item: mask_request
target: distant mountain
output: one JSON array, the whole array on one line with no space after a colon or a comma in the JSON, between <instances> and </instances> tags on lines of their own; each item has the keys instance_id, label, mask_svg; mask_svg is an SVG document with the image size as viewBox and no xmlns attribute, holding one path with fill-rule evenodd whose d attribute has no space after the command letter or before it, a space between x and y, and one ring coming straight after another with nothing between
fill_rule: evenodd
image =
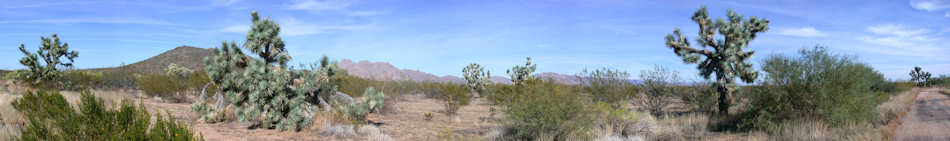
<instances>
[{"instance_id":1,"label":"distant mountain","mask_svg":"<svg viewBox=\"0 0 950 141\"><path fill-rule=\"evenodd\" d=\"M339 67L348 71L349 75L352 75L368 79L384 81L401 80L409 80L417 82L422 82L426 81L439 82L466 83L461 77L448 75L444 76L439 76L423 72L416 70L400 69L386 62L372 62L364 60L357 62L348 59L344 59L336 63ZM536 76L545 79L550 78L559 83L573 85L579 84L579 80L573 75L567 75L550 72L543 73L537 73ZM511 84L511 79L501 76L491 76L490 81L497 83Z\"/></svg>"},{"instance_id":2,"label":"distant mountain","mask_svg":"<svg viewBox=\"0 0 950 141\"><path fill-rule=\"evenodd\" d=\"M384 81L403 80L408 80L418 82L430 81L437 82L466 83L461 77L449 75L439 76L417 70L401 69L394 66L386 62L372 62L364 60L357 62L347 59L343 59L336 64L341 68L347 70L350 75L368 79ZM144 60L123 66L117 67L123 69L138 73L162 73L167 66L173 63L194 70L200 70L204 69L204 58L211 55L213 49L206 49L189 46L180 46ZM538 77L545 79L550 78L559 83L565 84L576 85L580 83L574 75L568 75L548 72L534 74ZM511 79L501 76L491 76L490 80L497 83L511 84ZM115 68L97 68L89 70L100 71L107 71L118 70Z\"/></svg>"},{"instance_id":3,"label":"distant mountain","mask_svg":"<svg viewBox=\"0 0 950 141\"><path fill-rule=\"evenodd\" d=\"M416 70L400 69L386 62L371 62L364 60L357 62L347 59L337 62L337 66L347 71L349 75L357 76L363 78L384 81L389 81L408 80L418 82L430 81L433 82L441 82L464 83L463 79L459 77L446 75L447 76L438 76Z\"/></svg>"},{"instance_id":4,"label":"distant mountain","mask_svg":"<svg viewBox=\"0 0 950 141\"><path fill-rule=\"evenodd\" d=\"M180 46L144 60L123 66L120 66L119 69L128 70L137 73L163 73L165 68L169 65L173 63L196 71L204 69L204 64L203 59L206 57L211 55L213 49L206 49L189 46ZM98 68L89 70L97 71L109 71L116 70L116 68Z\"/></svg>"}]
</instances>

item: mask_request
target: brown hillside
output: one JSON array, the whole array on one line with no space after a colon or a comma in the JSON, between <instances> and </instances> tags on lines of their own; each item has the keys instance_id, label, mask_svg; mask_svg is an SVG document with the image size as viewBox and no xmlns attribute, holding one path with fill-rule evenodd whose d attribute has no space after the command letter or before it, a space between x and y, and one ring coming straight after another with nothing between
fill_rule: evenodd
<instances>
[{"instance_id":1,"label":"brown hillside","mask_svg":"<svg viewBox=\"0 0 950 141\"><path fill-rule=\"evenodd\" d=\"M202 70L204 67L203 59L207 56L211 55L213 49L206 49L187 46L180 46L142 61L119 67L121 68L130 70L139 73L161 73L168 65L173 63L194 70Z\"/></svg>"}]
</instances>

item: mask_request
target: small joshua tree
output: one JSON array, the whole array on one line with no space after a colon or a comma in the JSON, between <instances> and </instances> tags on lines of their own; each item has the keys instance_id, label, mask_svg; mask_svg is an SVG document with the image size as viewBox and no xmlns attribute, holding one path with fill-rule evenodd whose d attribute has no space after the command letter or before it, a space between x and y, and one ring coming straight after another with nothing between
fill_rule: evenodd
<instances>
[{"instance_id":1,"label":"small joshua tree","mask_svg":"<svg viewBox=\"0 0 950 141\"><path fill-rule=\"evenodd\" d=\"M764 32L768 30L769 19L759 19L754 16L748 19L743 19L741 15L730 10L727 10L728 16L728 20L718 19L715 22L708 17L708 13L706 7L702 7L694 13L692 20L699 25L699 35L696 42L703 48L699 49L691 47L685 36L683 36L677 27L672 34L665 35L666 46L670 48L687 63L698 63L701 76L709 80L714 73L716 81L712 84L717 88L719 94L719 112L724 115L729 113L727 112L731 102L730 98L734 90L735 83L734 79L738 76L743 81L747 83L753 82L757 78L757 73L746 60L752 57L754 51L743 51L759 32ZM716 38L715 36L718 31L722 38Z\"/></svg>"},{"instance_id":2,"label":"small joshua tree","mask_svg":"<svg viewBox=\"0 0 950 141\"><path fill-rule=\"evenodd\" d=\"M28 68L21 73L20 79L34 85L40 84L42 82L55 82L62 77L60 70L62 68L71 68L74 62L74 59L78 57L78 51L71 51L68 44L64 42L62 44L56 34L52 34L52 38L41 37L42 44L35 54L25 50L25 45L21 43L19 49L25 56L19 62ZM42 62L40 62L39 58L43 58ZM67 61L60 59L66 59Z\"/></svg>"},{"instance_id":3,"label":"small joshua tree","mask_svg":"<svg viewBox=\"0 0 950 141\"><path fill-rule=\"evenodd\" d=\"M240 121L251 122L254 127L273 128L280 130L298 130L309 125L311 120L314 96L323 93L335 93L335 88L328 77L334 73L325 58L321 63L321 69L315 71L296 71L287 69L286 64L291 58L287 55L283 42L279 36L280 26L267 19L260 19L255 11L252 15L253 25L248 33L244 48L259 57L257 58L245 55L234 42L223 42L221 46L214 50L213 55L205 59L206 69L209 77L212 81L226 97L230 104L234 109L234 113ZM193 110L201 112L213 112L220 109L211 109L202 103L196 103Z\"/></svg>"},{"instance_id":4,"label":"small joshua tree","mask_svg":"<svg viewBox=\"0 0 950 141\"><path fill-rule=\"evenodd\" d=\"M527 56L526 60L527 60L524 66L515 66L508 70L506 70L506 73L511 77L511 81L516 85L521 85L525 83L525 82L533 77L532 73L536 70L536 65L531 63L531 58Z\"/></svg>"},{"instance_id":5,"label":"small joshua tree","mask_svg":"<svg viewBox=\"0 0 950 141\"><path fill-rule=\"evenodd\" d=\"M478 64L473 63L462 69L463 74L468 86L471 91L476 92L480 94L484 91L485 87L489 82L490 84L489 76L490 78L490 72L486 71Z\"/></svg>"},{"instance_id":6,"label":"small joshua tree","mask_svg":"<svg viewBox=\"0 0 950 141\"><path fill-rule=\"evenodd\" d=\"M914 67L914 68L909 74L911 77L911 81L916 82L917 86L920 87L924 87L930 85L931 81L932 81L930 77L931 77L931 73L922 71L922 68L918 66L919 67Z\"/></svg>"}]
</instances>

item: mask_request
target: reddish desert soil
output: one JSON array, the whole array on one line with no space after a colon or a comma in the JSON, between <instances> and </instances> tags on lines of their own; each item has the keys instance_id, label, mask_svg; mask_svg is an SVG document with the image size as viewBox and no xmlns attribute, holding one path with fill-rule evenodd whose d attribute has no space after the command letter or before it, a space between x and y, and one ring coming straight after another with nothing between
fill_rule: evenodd
<instances>
[{"instance_id":1,"label":"reddish desert soil","mask_svg":"<svg viewBox=\"0 0 950 141\"><path fill-rule=\"evenodd\" d=\"M930 89L922 90L919 94L910 112L904 118L904 122L898 129L896 137L896 140L905 141L950 141L950 98L946 95L940 94L936 88L932 88Z\"/></svg>"}]
</instances>

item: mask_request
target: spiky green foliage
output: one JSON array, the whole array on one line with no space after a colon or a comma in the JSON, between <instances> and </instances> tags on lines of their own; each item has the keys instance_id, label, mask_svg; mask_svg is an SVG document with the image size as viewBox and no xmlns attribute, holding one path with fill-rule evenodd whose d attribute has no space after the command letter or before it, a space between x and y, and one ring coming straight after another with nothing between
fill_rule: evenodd
<instances>
[{"instance_id":1,"label":"spiky green foliage","mask_svg":"<svg viewBox=\"0 0 950 141\"><path fill-rule=\"evenodd\" d=\"M213 55L205 59L207 75L212 81L227 98L234 110L235 115L239 121L250 122L253 126L271 129L286 130L298 130L309 125L315 103L316 96L335 92L336 87L330 79L337 71L324 56L320 68L313 70L290 70L285 65L290 59L279 36L279 25L272 21L258 17L256 12L252 12L252 19L253 24L243 47L260 58L246 56L234 42L225 42L213 51ZM222 110L218 109L209 110L198 102L194 109L200 113L209 111Z\"/></svg>"},{"instance_id":2,"label":"spiky green foliage","mask_svg":"<svg viewBox=\"0 0 950 141\"><path fill-rule=\"evenodd\" d=\"M476 92L480 93L484 92L484 91L486 84L487 84L491 83L489 78L490 76L490 72L486 71L478 64L473 63L462 69L464 79L465 79L470 90Z\"/></svg>"},{"instance_id":3,"label":"spiky green foliage","mask_svg":"<svg viewBox=\"0 0 950 141\"><path fill-rule=\"evenodd\" d=\"M286 52L284 43L279 35L280 30L280 26L276 23L268 19L261 20L256 11L251 13L253 23L246 36L246 40L244 47L253 53L257 54L260 58L264 59L265 64L277 63L282 67L286 65L286 62L290 61L291 57Z\"/></svg>"},{"instance_id":4,"label":"spiky green foliage","mask_svg":"<svg viewBox=\"0 0 950 141\"><path fill-rule=\"evenodd\" d=\"M173 140L177 141L204 140L196 136L186 124L176 122L173 117L168 114L166 119L159 116L155 123L151 122L151 116L142 104L136 106L126 101L117 109L108 109L103 100L97 98L87 91L81 93L78 111L66 101L64 97L57 92L40 91L27 93L21 98L11 103L16 110L24 114L29 123L21 131L20 140L150 140Z\"/></svg>"},{"instance_id":5,"label":"spiky green foliage","mask_svg":"<svg viewBox=\"0 0 950 141\"><path fill-rule=\"evenodd\" d=\"M922 71L922 68L918 66L919 67L914 67L914 68L909 74L911 77L911 81L915 82L916 83L918 87L924 87L928 86L932 83L931 74L932 73Z\"/></svg>"},{"instance_id":6,"label":"spiky green foliage","mask_svg":"<svg viewBox=\"0 0 950 141\"><path fill-rule=\"evenodd\" d=\"M19 49L25 56L19 62L28 69L21 70L19 80L27 82L33 85L38 85L43 82L56 82L61 79L62 73L59 69L69 68L73 66L74 59L78 57L78 51L70 50L68 43L63 42L61 43L57 35L53 33L52 38L41 37L42 42L40 48L34 53L29 52L21 42Z\"/></svg>"},{"instance_id":7,"label":"spiky green foliage","mask_svg":"<svg viewBox=\"0 0 950 141\"><path fill-rule=\"evenodd\" d=\"M589 93L593 96L592 99L596 101L605 102L613 106L620 106L621 102L629 99L636 94L636 91L630 91L632 84L628 81L629 77L629 73L619 70L604 68L599 68L601 69L589 70L585 69L577 76L581 83L585 92Z\"/></svg>"},{"instance_id":8,"label":"spiky green foliage","mask_svg":"<svg viewBox=\"0 0 950 141\"><path fill-rule=\"evenodd\" d=\"M709 80L715 73L715 85L720 93L719 104L719 112L726 115L731 102L730 98L735 86L734 79L738 76L743 81L747 83L753 82L757 78L757 73L752 67L751 63L745 62L755 53L752 51L743 51L748 46L750 41L754 39L759 32L764 32L768 30L769 19L759 19L753 16L748 19L743 19L742 15L738 14L731 10L727 10L728 20L718 18L715 22L708 17L708 13L705 6L695 12L691 19L699 25L699 35L696 41L703 49L699 49L691 47L685 36L683 36L678 28L674 29L673 34L666 35L666 46L670 48L687 63L698 63L699 74ZM717 32L723 37L715 37Z\"/></svg>"},{"instance_id":9,"label":"spiky green foliage","mask_svg":"<svg viewBox=\"0 0 950 141\"><path fill-rule=\"evenodd\" d=\"M534 78L533 77L532 73L536 70L536 65L531 63L531 58L527 56L525 66L515 66L508 70L506 70L506 72L510 77L513 84L518 85L524 84L526 80Z\"/></svg>"},{"instance_id":10,"label":"spiky green foliage","mask_svg":"<svg viewBox=\"0 0 950 141\"><path fill-rule=\"evenodd\" d=\"M366 116L370 113L377 113L383 108L385 96L382 92L375 92L375 87L368 87L365 91L363 101L360 101L349 103L339 108L338 107L338 111L345 117L352 121L359 123L361 123L366 120Z\"/></svg>"}]
</instances>

